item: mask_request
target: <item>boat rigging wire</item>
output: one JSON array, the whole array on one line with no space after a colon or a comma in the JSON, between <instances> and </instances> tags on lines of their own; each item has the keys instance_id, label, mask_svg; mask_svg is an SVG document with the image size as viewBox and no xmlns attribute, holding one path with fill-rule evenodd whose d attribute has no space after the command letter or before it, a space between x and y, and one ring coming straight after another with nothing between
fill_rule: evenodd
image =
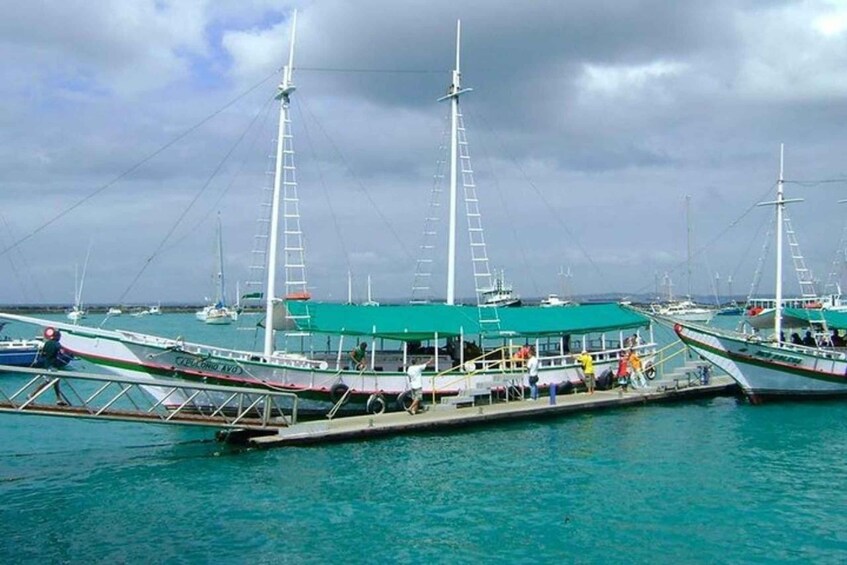
<instances>
[{"instance_id":1,"label":"boat rigging wire","mask_svg":"<svg viewBox=\"0 0 847 565\"><path fill-rule=\"evenodd\" d=\"M122 302L154 259L159 255L177 228L183 221L188 213L199 200L224 165L235 150L241 143L261 115L261 111L257 111L253 118L235 142L230 148L211 173L207 179L168 231L162 240L150 256L146 259L141 268L127 288L120 297L119 301Z\"/></svg>"},{"instance_id":2,"label":"boat rigging wire","mask_svg":"<svg viewBox=\"0 0 847 565\"><path fill-rule=\"evenodd\" d=\"M407 249L394 227L388 220L387 216L381 210L377 202L367 189L359 177L354 171L349 161L345 156L324 127L309 110L307 105L303 104L303 107L314 120L319 130L325 137L332 148L336 153L353 179L354 184L358 187L359 191L365 196L373 209L391 233L403 253L409 261L414 261L414 257Z\"/></svg>"},{"instance_id":3,"label":"boat rigging wire","mask_svg":"<svg viewBox=\"0 0 847 565\"><path fill-rule=\"evenodd\" d=\"M719 232L706 243L693 252L691 256L692 259L697 257L711 247L750 214L767 195L771 193L776 185L774 182L759 196L734 220L725 228ZM687 265L687 259L686 262L681 262L671 267L669 272L674 273L678 272ZM634 291L634 293L642 293L648 291L651 285L643 285Z\"/></svg>"},{"instance_id":4,"label":"boat rigging wire","mask_svg":"<svg viewBox=\"0 0 847 565\"><path fill-rule=\"evenodd\" d=\"M71 205L57 213L24 236L14 242L0 251L0 256L4 255L41 232L45 229L84 204L96 196L110 188L168 149L204 125L240 100L248 95L279 73L281 69L275 69L274 71L255 83L247 89L230 100L220 107L180 133L164 144L129 167L109 181L94 190Z\"/></svg>"},{"instance_id":5,"label":"boat rigging wire","mask_svg":"<svg viewBox=\"0 0 847 565\"><path fill-rule=\"evenodd\" d=\"M783 183L786 184L795 184L807 188L813 187L824 184L840 184L847 183L847 179L841 178L843 179L832 179L812 180L808 181L798 180L784 180Z\"/></svg>"},{"instance_id":6,"label":"boat rigging wire","mask_svg":"<svg viewBox=\"0 0 847 565\"><path fill-rule=\"evenodd\" d=\"M307 125L307 115L311 120L316 120L310 109L306 104L305 101L301 102L302 98L298 96L294 102L294 106L301 118L300 121L304 133L306 144L310 151L318 176L320 189L326 204L339 245L343 254L345 263L348 271L351 271L351 266L350 255L338 221L338 216L333 205L333 199L329 197L329 192L326 185L324 172L321 162L317 157L314 144Z\"/></svg>"},{"instance_id":7,"label":"boat rigging wire","mask_svg":"<svg viewBox=\"0 0 847 565\"><path fill-rule=\"evenodd\" d=\"M224 196L230 191L241 174L247 162L252 149L255 145L263 128L257 128L256 133L245 151L245 155L238 166L227 185L204 214L180 237L169 246L165 251L173 250L187 238L195 233L212 214L219 209L219 205ZM263 114L262 122L266 121L271 109L274 107L274 98L269 98L263 107L259 109L254 117L248 125L244 133L238 139L233 147L233 151L240 144L243 139L246 132L253 128L259 116ZM228 159L232 151L224 157L215 173ZM214 179L214 172L207 182L203 189Z\"/></svg>"},{"instance_id":8,"label":"boat rigging wire","mask_svg":"<svg viewBox=\"0 0 847 565\"><path fill-rule=\"evenodd\" d=\"M495 159L490 156L494 153L489 151L484 140L484 136L479 136L477 143L487 162L491 172L490 179L500 202L501 209L509 212L514 213L510 208L499 181L499 176L496 171L495 166ZM521 245L515 221L507 221L512 237L513 244L517 249L520 256L524 274L528 275L531 284L536 295L540 294L539 287L537 280L533 273L537 270L532 268L526 252L526 247ZM491 127L487 120L480 116L479 123L483 123L482 124L496 140L496 134ZM477 117L475 113L465 110L475 122ZM501 147L505 153L505 147Z\"/></svg>"},{"instance_id":9,"label":"boat rigging wire","mask_svg":"<svg viewBox=\"0 0 847 565\"><path fill-rule=\"evenodd\" d=\"M556 209L551 202L547 199L525 170L510 151L508 151L501 140L483 117L482 122L492 133L495 140L499 142L500 148L524 178L532 190L544 205L546 209L552 211ZM552 214L554 222L558 225L573 242L595 271L601 276L606 276L600 268L594 261L579 239L567 226L563 220L565 215Z\"/></svg>"},{"instance_id":10,"label":"boat rigging wire","mask_svg":"<svg viewBox=\"0 0 847 565\"><path fill-rule=\"evenodd\" d=\"M435 70L417 69L395 69L361 68L305 67L296 67L295 65L294 70L301 72L348 73L377 74L444 74L444 69Z\"/></svg>"}]
</instances>

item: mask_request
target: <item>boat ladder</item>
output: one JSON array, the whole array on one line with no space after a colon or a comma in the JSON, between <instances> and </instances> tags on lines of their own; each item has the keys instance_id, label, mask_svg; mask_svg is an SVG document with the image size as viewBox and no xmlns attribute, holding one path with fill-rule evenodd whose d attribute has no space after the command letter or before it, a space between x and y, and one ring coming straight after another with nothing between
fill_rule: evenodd
<instances>
[{"instance_id":1,"label":"boat ladder","mask_svg":"<svg viewBox=\"0 0 847 565\"><path fill-rule=\"evenodd\" d=\"M222 386L174 379L134 376L122 376L70 371L51 371L0 365L0 413L54 416L77 418L210 427L226 430L274 431L297 424L298 398L295 393L272 390Z\"/></svg>"}]
</instances>

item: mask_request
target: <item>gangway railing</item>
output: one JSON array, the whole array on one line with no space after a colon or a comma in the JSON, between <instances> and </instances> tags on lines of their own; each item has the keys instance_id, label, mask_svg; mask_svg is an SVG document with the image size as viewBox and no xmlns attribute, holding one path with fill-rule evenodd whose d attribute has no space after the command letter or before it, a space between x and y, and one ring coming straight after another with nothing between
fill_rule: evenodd
<instances>
[{"instance_id":1,"label":"gangway railing","mask_svg":"<svg viewBox=\"0 0 847 565\"><path fill-rule=\"evenodd\" d=\"M7 413L211 427L224 429L275 430L297 424L299 398L294 392L226 386L162 378L111 375L72 371L56 371L0 365L0 413Z\"/></svg>"}]
</instances>

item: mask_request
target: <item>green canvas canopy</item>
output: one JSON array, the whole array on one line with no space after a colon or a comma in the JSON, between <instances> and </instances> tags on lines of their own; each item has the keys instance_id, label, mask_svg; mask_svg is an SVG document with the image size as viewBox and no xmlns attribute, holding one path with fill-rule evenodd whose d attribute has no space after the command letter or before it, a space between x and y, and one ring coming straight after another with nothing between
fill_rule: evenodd
<instances>
[{"instance_id":1,"label":"green canvas canopy","mask_svg":"<svg viewBox=\"0 0 847 565\"><path fill-rule=\"evenodd\" d=\"M800 327L807 326L812 322L820 322L825 320L827 326L831 329L847 329L847 312L822 309L783 308L783 324L789 327Z\"/></svg>"},{"instance_id":2,"label":"green canvas canopy","mask_svg":"<svg viewBox=\"0 0 847 565\"><path fill-rule=\"evenodd\" d=\"M509 336L535 337L635 329L650 325L647 317L614 303L582 305L563 307L526 307L489 309L470 306L431 304L368 306L300 301L290 301L286 306L298 330L320 334L370 336L407 341L419 341L430 339L437 333L439 338L464 335ZM495 318L499 317L499 324L487 321Z\"/></svg>"}]
</instances>

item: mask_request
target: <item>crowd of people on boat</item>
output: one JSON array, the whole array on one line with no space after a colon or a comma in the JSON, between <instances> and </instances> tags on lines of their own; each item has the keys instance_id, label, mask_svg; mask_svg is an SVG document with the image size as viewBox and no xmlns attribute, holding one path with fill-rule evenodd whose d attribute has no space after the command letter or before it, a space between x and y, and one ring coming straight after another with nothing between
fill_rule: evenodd
<instances>
[{"instance_id":1,"label":"crowd of people on boat","mask_svg":"<svg viewBox=\"0 0 847 565\"><path fill-rule=\"evenodd\" d=\"M809 329L802 338L798 332L791 333L790 338L790 343L796 345L802 345L808 347L843 347L847 346L847 341L845 337L841 336L839 330L833 329L828 337L824 335L821 343L815 337ZM785 342L785 336L783 331L780 335L781 341Z\"/></svg>"}]
</instances>

